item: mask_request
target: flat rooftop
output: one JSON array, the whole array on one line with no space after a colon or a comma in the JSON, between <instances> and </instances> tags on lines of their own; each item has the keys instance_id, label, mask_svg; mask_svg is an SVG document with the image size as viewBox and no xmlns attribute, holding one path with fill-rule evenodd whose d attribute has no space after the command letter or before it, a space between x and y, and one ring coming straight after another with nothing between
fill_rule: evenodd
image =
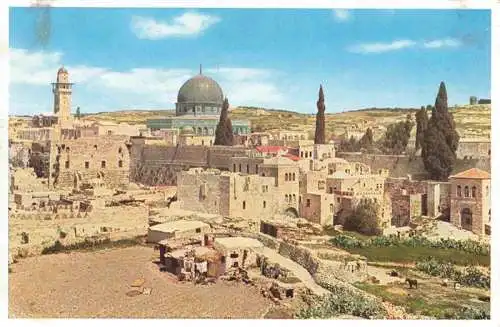
<instances>
[{"instance_id":1,"label":"flat rooftop","mask_svg":"<svg viewBox=\"0 0 500 327\"><path fill-rule=\"evenodd\" d=\"M178 231L183 231L192 230L198 228L207 228L211 226L203 222L199 221L178 220L178 221L169 222L152 226L150 228L151 231L156 231L168 233L172 233Z\"/></svg>"},{"instance_id":2,"label":"flat rooftop","mask_svg":"<svg viewBox=\"0 0 500 327\"><path fill-rule=\"evenodd\" d=\"M249 248L256 248L263 247L263 244L259 241L255 239L251 238L241 237L224 237L222 238L216 238L214 243L216 244L214 245L219 245L226 249Z\"/></svg>"}]
</instances>

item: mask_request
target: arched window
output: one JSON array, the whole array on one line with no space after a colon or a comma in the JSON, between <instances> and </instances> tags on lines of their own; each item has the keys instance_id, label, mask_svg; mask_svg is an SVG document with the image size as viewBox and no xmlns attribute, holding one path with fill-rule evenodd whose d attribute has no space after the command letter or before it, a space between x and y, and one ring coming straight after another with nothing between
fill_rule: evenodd
<instances>
[{"instance_id":1,"label":"arched window","mask_svg":"<svg viewBox=\"0 0 500 327\"><path fill-rule=\"evenodd\" d=\"M297 195L293 194L293 201L295 204L296 200L296 196Z\"/></svg>"},{"instance_id":2,"label":"arched window","mask_svg":"<svg viewBox=\"0 0 500 327\"><path fill-rule=\"evenodd\" d=\"M293 173L292 177L293 175L292 179L294 182L296 177L295 173Z\"/></svg>"},{"instance_id":3,"label":"arched window","mask_svg":"<svg viewBox=\"0 0 500 327\"><path fill-rule=\"evenodd\" d=\"M243 201L242 206L245 211L246 208L246 201Z\"/></svg>"},{"instance_id":4,"label":"arched window","mask_svg":"<svg viewBox=\"0 0 500 327\"><path fill-rule=\"evenodd\" d=\"M470 187L466 186L464 188L464 197L470 197L469 188Z\"/></svg>"},{"instance_id":5,"label":"arched window","mask_svg":"<svg viewBox=\"0 0 500 327\"><path fill-rule=\"evenodd\" d=\"M472 188L472 197L475 198L476 196L476 188L474 185Z\"/></svg>"},{"instance_id":6,"label":"arched window","mask_svg":"<svg viewBox=\"0 0 500 327\"><path fill-rule=\"evenodd\" d=\"M236 164L233 164L233 172L236 172Z\"/></svg>"},{"instance_id":7,"label":"arched window","mask_svg":"<svg viewBox=\"0 0 500 327\"><path fill-rule=\"evenodd\" d=\"M288 181L288 173L285 173L285 181Z\"/></svg>"},{"instance_id":8,"label":"arched window","mask_svg":"<svg viewBox=\"0 0 500 327\"><path fill-rule=\"evenodd\" d=\"M460 185L458 185L457 188L457 197L461 197L462 195L462 189Z\"/></svg>"},{"instance_id":9,"label":"arched window","mask_svg":"<svg viewBox=\"0 0 500 327\"><path fill-rule=\"evenodd\" d=\"M285 197L285 201L288 202L289 202L288 198L288 194L286 194Z\"/></svg>"}]
</instances>

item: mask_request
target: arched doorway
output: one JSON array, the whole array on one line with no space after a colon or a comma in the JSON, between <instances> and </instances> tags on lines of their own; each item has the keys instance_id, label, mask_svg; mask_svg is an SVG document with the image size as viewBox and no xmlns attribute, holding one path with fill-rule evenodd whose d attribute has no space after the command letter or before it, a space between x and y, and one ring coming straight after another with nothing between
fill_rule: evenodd
<instances>
[{"instance_id":1,"label":"arched doorway","mask_svg":"<svg viewBox=\"0 0 500 327\"><path fill-rule=\"evenodd\" d=\"M463 208L461 212L461 226L462 228L467 230L472 231L472 226L473 218L472 211L468 208Z\"/></svg>"},{"instance_id":2,"label":"arched doorway","mask_svg":"<svg viewBox=\"0 0 500 327\"><path fill-rule=\"evenodd\" d=\"M286 209L284 213L287 216L294 218L298 218L299 216L299 215L296 209L292 207L290 207Z\"/></svg>"}]
</instances>

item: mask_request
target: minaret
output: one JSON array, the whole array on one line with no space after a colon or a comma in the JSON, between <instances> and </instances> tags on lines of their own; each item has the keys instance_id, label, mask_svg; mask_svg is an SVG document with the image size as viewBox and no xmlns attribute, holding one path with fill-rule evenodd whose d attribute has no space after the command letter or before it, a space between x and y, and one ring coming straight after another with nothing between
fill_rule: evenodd
<instances>
[{"instance_id":1,"label":"minaret","mask_svg":"<svg viewBox=\"0 0 500 327\"><path fill-rule=\"evenodd\" d=\"M70 120L71 116L71 103L72 85L74 84L69 82L69 77L68 72L63 66L57 71L57 76L56 83L52 83L52 89L54 96L54 114L58 116L58 121L65 121Z\"/></svg>"}]
</instances>

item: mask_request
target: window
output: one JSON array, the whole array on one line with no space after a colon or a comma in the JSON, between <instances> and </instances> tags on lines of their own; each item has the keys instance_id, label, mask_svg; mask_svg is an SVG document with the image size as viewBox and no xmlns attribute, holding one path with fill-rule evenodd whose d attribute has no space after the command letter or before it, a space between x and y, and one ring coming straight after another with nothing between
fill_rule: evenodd
<instances>
[{"instance_id":1,"label":"window","mask_svg":"<svg viewBox=\"0 0 500 327\"><path fill-rule=\"evenodd\" d=\"M236 253L232 253L231 255L230 253L230 258L238 258L238 254Z\"/></svg>"},{"instance_id":2,"label":"window","mask_svg":"<svg viewBox=\"0 0 500 327\"><path fill-rule=\"evenodd\" d=\"M250 171L248 163L246 169L247 167L247 173L251 172Z\"/></svg>"},{"instance_id":3,"label":"window","mask_svg":"<svg viewBox=\"0 0 500 327\"><path fill-rule=\"evenodd\" d=\"M201 228L196 228L195 231L197 233L201 233Z\"/></svg>"},{"instance_id":4,"label":"window","mask_svg":"<svg viewBox=\"0 0 500 327\"><path fill-rule=\"evenodd\" d=\"M306 202L306 207L310 207L310 203L311 205L310 200L311 199L307 199Z\"/></svg>"},{"instance_id":5,"label":"window","mask_svg":"<svg viewBox=\"0 0 500 327\"><path fill-rule=\"evenodd\" d=\"M262 192L264 193L268 191L268 186L266 185L262 185Z\"/></svg>"},{"instance_id":6,"label":"window","mask_svg":"<svg viewBox=\"0 0 500 327\"><path fill-rule=\"evenodd\" d=\"M338 197L337 200L338 203L342 202L341 201L340 197Z\"/></svg>"},{"instance_id":7,"label":"window","mask_svg":"<svg viewBox=\"0 0 500 327\"><path fill-rule=\"evenodd\" d=\"M239 164L239 172L241 172L242 171L241 166L241 164Z\"/></svg>"},{"instance_id":8,"label":"window","mask_svg":"<svg viewBox=\"0 0 500 327\"><path fill-rule=\"evenodd\" d=\"M475 198L476 196L476 188L474 185L472 188L472 197Z\"/></svg>"},{"instance_id":9,"label":"window","mask_svg":"<svg viewBox=\"0 0 500 327\"><path fill-rule=\"evenodd\" d=\"M233 164L233 172L236 172L236 164Z\"/></svg>"},{"instance_id":10,"label":"window","mask_svg":"<svg viewBox=\"0 0 500 327\"><path fill-rule=\"evenodd\" d=\"M309 152L309 157L311 157L312 159L313 155L312 157L312 152Z\"/></svg>"},{"instance_id":11,"label":"window","mask_svg":"<svg viewBox=\"0 0 500 327\"><path fill-rule=\"evenodd\" d=\"M90 166L88 161L86 161L85 164L85 168L88 169L89 167Z\"/></svg>"},{"instance_id":12,"label":"window","mask_svg":"<svg viewBox=\"0 0 500 327\"><path fill-rule=\"evenodd\" d=\"M242 204L243 210L247 209L246 208L246 201L243 201Z\"/></svg>"},{"instance_id":13,"label":"window","mask_svg":"<svg viewBox=\"0 0 500 327\"><path fill-rule=\"evenodd\" d=\"M304 157L304 153L302 150L300 153L300 157Z\"/></svg>"},{"instance_id":14,"label":"window","mask_svg":"<svg viewBox=\"0 0 500 327\"><path fill-rule=\"evenodd\" d=\"M97 145L94 145L94 149L97 150Z\"/></svg>"},{"instance_id":15,"label":"window","mask_svg":"<svg viewBox=\"0 0 500 327\"><path fill-rule=\"evenodd\" d=\"M293 181L295 181L296 177L295 173L293 173L292 178Z\"/></svg>"},{"instance_id":16,"label":"window","mask_svg":"<svg viewBox=\"0 0 500 327\"><path fill-rule=\"evenodd\" d=\"M332 205L334 204L330 204L329 208L330 206L330 212L333 213L334 206Z\"/></svg>"},{"instance_id":17,"label":"window","mask_svg":"<svg viewBox=\"0 0 500 327\"><path fill-rule=\"evenodd\" d=\"M333 173L333 169L330 169L329 172L330 175L334 174Z\"/></svg>"},{"instance_id":18,"label":"window","mask_svg":"<svg viewBox=\"0 0 500 327\"><path fill-rule=\"evenodd\" d=\"M101 161L101 168L106 168L106 161Z\"/></svg>"},{"instance_id":19,"label":"window","mask_svg":"<svg viewBox=\"0 0 500 327\"><path fill-rule=\"evenodd\" d=\"M266 208L266 201L263 201L263 208Z\"/></svg>"},{"instance_id":20,"label":"window","mask_svg":"<svg viewBox=\"0 0 500 327\"><path fill-rule=\"evenodd\" d=\"M69 161L65 161L65 167L66 169L70 168L70 162Z\"/></svg>"},{"instance_id":21,"label":"window","mask_svg":"<svg viewBox=\"0 0 500 327\"><path fill-rule=\"evenodd\" d=\"M467 186L465 186L464 191L464 197L470 197L469 191L469 187Z\"/></svg>"},{"instance_id":22,"label":"window","mask_svg":"<svg viewBox=\"0 0 500 327\"><path fill-rule=\"evenodd\" d=\"M120 160L118 162L118 167L121 168L123 167L123 162L124 161Z\"/></svg>"},{"instance_id":23,"label":"window","mask_svg":"<svg viewBox=\"0 0 500 327\"><path fill-rule=\"evenodd\" d=\"M457 197L461 197L462 196L462 192L461 187L459 184L457 187Z\"/></svg>"},{"instance_id":24,"label":"window","mask_svg":"<svg viewBox=\"0 0 500 327\"><path fill-rule=\"evenodd\" d=\"M288 195L287 193L285 196L285 201L288 202L289 202Z\"/></svg>"},{"instance_id":25,"label":"window","mask_svg":"<svg viewBox=\"0 0 500 327\"><path fill-rule=\"evenodd\" d=\"M288 173L285 173L285 181L288 181Z\"/></svg>"},{"instance_id":26,"label":"window","mask_svg":"<svg viewBox=\"0 0 500 327\"><path fill-rule=\"evenodd\" d=\"M120 155L122 153L122 149L123 148L119 147L118 152Z\"/></svg>"},{"instance_id":27,"label":"window","mask_svg":"<svg viewBox=\"0 0 500 327\"><path fill-rule=\"evenodd\" d=\"M296 196L297 195L293 194L293 201L295 204L296 200Z\"/></svg>"},{"instance_id":28,"label":"window","mask_svg":"<svg viewBox=\"0 0 500 327\"><path fill-rule=\"evenodd\" d=\"M255 165L255 173L258 174L258 165Z\"/></svg>"},{"instance_id":29,"label":"window","mask_svg":"<svg viewBox=\"0 0 500 327\"><path fill-rule=\"evenodd\" d=\"M302 201L302 199L300 195L299 198L299 205Z\"/></svg>"},{"instance_id":30,"label":"window","mask_svg":"<svg viewBox=\"0 0 500 327\"><path fill-rule=\"evenodd\" d=\"M333 194L333 188L331 187L329 187L329 193L332 194Z\"/></svg>"}]
</instances>

